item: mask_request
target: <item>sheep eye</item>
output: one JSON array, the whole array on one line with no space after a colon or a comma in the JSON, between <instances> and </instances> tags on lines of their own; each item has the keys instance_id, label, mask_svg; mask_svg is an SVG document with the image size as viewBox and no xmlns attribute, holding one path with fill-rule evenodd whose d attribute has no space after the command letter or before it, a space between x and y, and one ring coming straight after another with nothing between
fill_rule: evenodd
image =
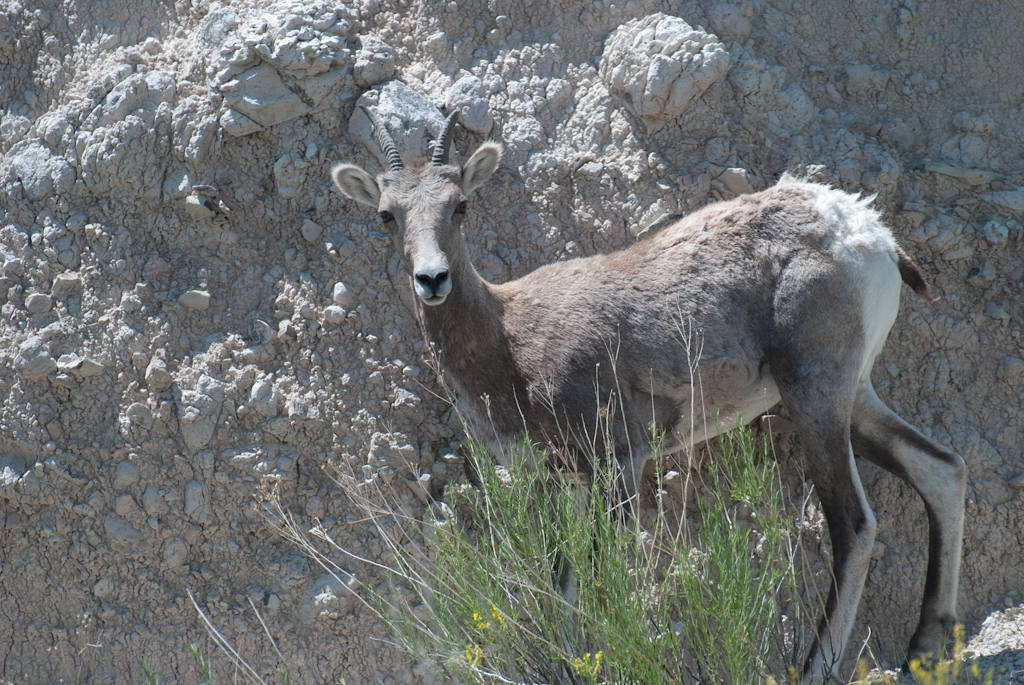
<instances>
[{"instance_id":1,"label":"sheep eye","mask_svg":"<svg viewBox=\"0 0 1024 685\"><path fill-rule=\"evenodd\" d=\"M467 210L467 201L461 201L456 210L456 214L465 214Z\"/></svg>"},{"instance_id":2,"label":"sheep eye","mask_svg":"<svg viewBox=\"0 0 1024 685\"><path fill-rule=\"evenodd\" d=\"M389 212L385 211L382 211L377 214L383 223L388 223L393 220L393 216Z\"/></svg>"}]
</instances>

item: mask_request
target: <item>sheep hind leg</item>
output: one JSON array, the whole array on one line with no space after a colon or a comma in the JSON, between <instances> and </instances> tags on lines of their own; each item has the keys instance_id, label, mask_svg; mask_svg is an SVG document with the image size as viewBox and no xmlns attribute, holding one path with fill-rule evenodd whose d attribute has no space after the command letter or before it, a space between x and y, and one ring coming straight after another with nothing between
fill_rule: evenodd
<instances>
[{"instance_id":1,"label":"sheep hind leg","mask_svg":"<svg viewBox=\"0 0 1024 685\"><path fill-rule=\"evenodd\" d=\"M808 474L813 484L827 523L832 549L832 574L829 593L801 674L803 685L817 685L831 678L839 666L850 638L867 575L876 531L876 520L867 500L855 463L850 441L850 419L857 381L816 384L784 359L773 365L782 399L798 428Z\"/></svg>"},{"instance_id":2,"label":"sheep hind leg","mask_svg":"<svg viewBox=\"0 0 1024 685\"><path fill-rule=\"evenodd\" d=\"M903 479L918 492L924 501L929 523L929 556L919 624L909 644L908 659L938 655L956 622L956 601L962 545L966 480L966 465L959 455L942 447L915 430L879 400L868 379L859 385L851 423L851 437L854 453Z\"/></svg>"},{"instance_id":3,"label":"sheep hind leg","mask_svg":"<svg viewBox=\"0 0 1024 685\"><path fill-rule=\"evenodd\" d=\"M841 661L851 633L866 579L876 530L876 520L866 498L854 461L846 427L830 431L832 438L823 442L824 451L813 446L816 441L803 429L801 434L805 449L808 453L809 473L816 489L827 524L832 545L833 569L830 591L803 669L802 683L818 684L833 676Z\"/></svg>"}]
</instances>

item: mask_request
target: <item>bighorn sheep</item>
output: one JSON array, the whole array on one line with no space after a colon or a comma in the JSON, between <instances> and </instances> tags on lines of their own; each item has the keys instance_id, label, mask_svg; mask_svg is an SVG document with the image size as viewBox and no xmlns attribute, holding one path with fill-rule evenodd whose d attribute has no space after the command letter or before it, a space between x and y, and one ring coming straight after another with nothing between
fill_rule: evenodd
<instances>
[{"instance_id":1,"label":"bighorn sheep","mask_svg":"<svg viewBox=\"0 0 1024 685\"><path fill-rule=\"evenodd\" d=\"M418 319L427 341L436 345L448 376L499 442L527 432L538 441L599 438L597 406L615 400L615 418L606 429L620 471L623 494L631 497L651 451L652 429L667 435L660 449L667 454L715 435L716 411L724 422L754 418L780 400L793 418L828 525L834 556L834 581L803 672L804 682L820 682L831 674L847 645L867 573L877 525L855 467L854 452L903 479L922 495L929 519L929 557L920 621L909 647L910 655L937 654L954 623L963 527L966 468L962 458L919 433L879 401L869 375L898 312L901 280L923 297L929 285L865 199L786 175L771 189L705 207L619 252L555 263L499 286L486 283L472 266L462 231L470 195L493 174L501 157L499 145L484 142L461 168L447 162L456 113L448 118L429 166L405 169L391 138L375 114L367 110L389 167L375 179L357 166L335 167L332 179L345 196L375 208L413 282ZM681 340L679 321L684 314L702 338L702 354L695 374Z\"/></svg>"}]
</instances>

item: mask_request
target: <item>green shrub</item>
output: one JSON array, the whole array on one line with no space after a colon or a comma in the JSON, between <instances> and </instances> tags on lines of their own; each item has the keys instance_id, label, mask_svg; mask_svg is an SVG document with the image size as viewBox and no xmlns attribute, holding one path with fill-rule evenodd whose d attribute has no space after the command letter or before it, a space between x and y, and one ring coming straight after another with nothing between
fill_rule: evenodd
<instances>
[{"instance_id":1,"label":"green shrub","mask_svg":"<svg viewBox=\"0 0 1024 685\"><path fill-rule=\"evenodd\" d=\"M764 457L746 428L720 438L717 458L707 467L709 495L698 505L701 524L693 535L670 520L660 502L653 526L643 530L635 517L625 526L609 508L609 473L599 473L585 486L576 478L552 478L545 454L524 442L515 445L509 470L500 469L478 444L470 447L470 461L479 476L479 487L464 487L450 494L445 504L434 504L435 518L424 525L430 555L416 559L397 544L387 597L375 596L376 605L404 650L434 664L438 672L468 682L671 683L693 682L760 683L770 676L780 623L780 597L795 587L790 520L786 517L775 462Z\"/></svg>"}]
</instances>

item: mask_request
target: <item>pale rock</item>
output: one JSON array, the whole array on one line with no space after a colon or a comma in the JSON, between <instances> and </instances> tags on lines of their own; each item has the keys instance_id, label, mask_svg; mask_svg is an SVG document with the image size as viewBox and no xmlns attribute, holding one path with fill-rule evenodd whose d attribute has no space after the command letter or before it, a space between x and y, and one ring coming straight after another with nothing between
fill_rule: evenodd
<instances>
[{"instance_id":1,"label":"pale rock","mask_svg":"<svg viewBox=\"0 0 1024 685\"><path fill-rule=\"evenodd\" d=\"M432 488L432 474L428 473L423 473L416 477L410 476L410 484L414 492L423 504L427 504L433 497Z\"/></svg>"},{"instance_id":2,"label":"pale rock","mask_svg":"<svg viewBox=\"0 0 1024 685\"><path fill-rule=\"evenodd\" d=\"M749 194L753 192L753 188L749 180L748 174L746 170L741 168L728 168L719 175L717 180L723 183L726 189L737 195Z\"/></svg>"},{"instance_id":3,"label":"pale rock","mask_svg":"<svg viewBox=\"0 0 1024 685\"><path fill-rule=\"evenodd\" d=\"M386 127L393 140L405 166L410 167L422 165L431 160L433 144L444 125L444 118L435 106L425 97L401 81L393 80L365 92L360 98L349 121L349 135L354 141L363 145L377 157L382 167L387 168L387 161L372 132L372 127L368 118L357 105L365 105L373 109Z\"/></svg>"},{"instance_id":4,"label":"pale rock","mask_svg":"<svg viewBox=\"0 0 1024 685\"><path fill-rule=\"evenodd\" d=\"M157 70L131 73L123 80L114 86L99 105L95 107L83 123L82 128L89 131L106 128L125 120L130 113L148 122L153 122L153 116L162 103L170 103L174 98L176 90L176 83L173 76Z\"/></svg>"},{"instance_id":5,"label":"pale rock","mask_svg":"<svg viewBox=\"0 0 1024 685\"><path fill-rule=\"evenodd\" d=\"M69 297L77 293L82 287L82 279L80 274L76 272L66 272L57 275L51 287L51 295L59 300Z\"/></svg>"},{"instance_id":6,"label":"pale rock","mask_svg":"<svg viewBox=\"0 0 1024 685\"><path fill-rule=\"evenodd\" d=\"M284 154L275 163L273 168L278 194L282 197L288 199L300 197L303 183L305 182L308 163L301 155Z\"/></svg>"},{"instance_id":7,"label":"pale rock","mask_svg":"<svg viewBox=\"0 0 1024 685\"><path fill-rule=\"evenodd\" d=\"M6 258L0 271L0 275L8 278L13 277L20 277L24 272L24 262L21 258Z\"/></svg>"},{"instance_id":8,"label":"pale rock","mask_svg":"<svg viewBox=\"0 0 1024 685\"><path fill-rule=\"evenodd\" d=\"M32 125L32 121L26 117L18 115L16 116L12 114L4 116L0 122L0 140L10 145L20 142L31 129Z\"/></svg>"},{"instance_id":9,"label":"pale rock","mask_svg":"<svg viewBox=\"0 0 1024 685\"><path fill-rule=\"evenodd\" d=\"M148 387L157 392L165 390L170 387L173 381L173 376L168 372L166 362L161 355L154 355L152 359L147 367L145 375L145 381Z\"/></svg>"},{"instance_id":10,"label":"pale rock","mask_svg":"<svg viewBox=\"0 0 1024 685\"><path fill-rule=\"evenodd\" d=\"M10 455L4 455L0 452L0 488L16 484L26 473L26 463L24 458L20 456Z\"/></svg>"},{"instance_id":11,"label":"pale rock","mask_svg":"<svg viewBox=\"0 0 1024 685\"><path fill-rule=\"evenodd\" d=\"M51 295L40 293L32 293L25 298L25 305L27 310L33 314L41 314L50 311L52 304L52 299Z\"/></svg>"},{"instance_id":12,"label":"pale rock","mask_svg":"<svg viewBox=\"0 0 1024 685\"><path fill-rule=\"evenodd\" d=\"M185 513L189 516L197 523L205 523L208 515L205 489L202 483L193 480L186 484L184 491L184 499Z\"/></svg>"},{"instance_id":13,"label":"pale rock","mask_svg":"<svg viewBox=\"0 0 1024 685\"><path fill-rule=\"evenodd\" d=\"M255 381L250 390L248 407L265 418L273 418L277 416L283 395L269 378L264 377Z\"/></svg>"},{"instance_id":14,"label":"pale rock","mask_svg":"<svg viewBox=\"0 0 1024 685\"><path fill-rule=\"evenodd\" d=\"M468 74L459 79L449 90L446 97L445 108L449 114L457 110L460 112L459 123L468 130L484 135L489 133L493 124L493 117L490 112L482 81L478 77Z\"/></svg>"},{"instance_id":15,"label":"pale rock","mask_svg":"<svg viewBox=\"0 0 1024 685\"><path fill-rule=\"evenodd\" d=\"M193 195L190 195L185 198L185 205L186 213L194 219L199 220L213 218L216 214L212 200L210 198Z\"/></svg>"},{"instance_id":16,"label":"pale rock","mask_svg":"<svg viewBox=\"0 0 1024 685\"><path fill-rule=\"evenodd\" d=\"M120 305L121 310L127 313L133 313L142 308L142 301L136 292L131 291L127 291L122 294Z\"/></svg>"},{"instance_id":17,"label":"pale rock","mask_svg":"<svg viewBox=\"0 0 1024 685\"><path fill-rule=\"evenodd\" d=\"M557 109L567 102L571 98L573 91L573 86L566 79L555 78L550 81L545 90L545 95L548 106L552 110Z\"/></svg>"},{"instance_id":18,"label":"pale rock","mask_svg":"<svg viewBox=\"0 0 1024 685\"><path fill-rule=\"evenodd\" d=\"M134 462L125 460L120 463L115 470L112 483L115 490L124 490L137 482L140 477L140 471L138 467Z\"/></svg>"},{"instance_id":19,"label":"pale rock","mask_svg":"<svg viewBox=\"0 0 1024 685\"><path fill-rule=\"evenodd\" d=\"M104 529L111 543L131 550L141 546L144 539L141 533L123 518L114 514L109 514L104 521Z\"/></svg>"},{"instance_id":20,"label":"pale rock","mask_svg":"<svg viewBox=\"0 0 1024 685\"><path fill-rule=\"evenodd\" d=\"M752 27L751 21L753 14L753 6L745 2L740 5L727 2L721 2L712 6L708 12L708 21L718 37L742 43L749 37Z\"/></svg>"},{"instance_id":21,"label":"pale rock","mask_svg":"<svg viewBox=\"0 0 1024 685\"><path fill-rule=\"evenodd\" d=\"M296 328L292 321L286 318L281 320L278 325L278 329L275 336L275 339L283 343L287 343L293 340L295 336Z\"/></svg>"},{"instance_id":22,"label":"pale rock","mask_svg":"<svg viewBox=\"0 0 1024 685\"><path fill-rule=\"evenodd\" d=\"M426 52L438 55L444 54L448 50L449 44L446 32L440 31L427 36L423 41L423 47Z\"/></svg>"},{"instance_id":23,"label":"pale rock","mask_svg":"<svg viewBox=\"0 0 1024 685\"><path fill-rule=\"evenodd\" d=\"M846 72L847 77L846 90L849 95L861 99L869 97L885 89L889 81L889 75L881 70L874 70L869 66L860 64L847 65Z\"/></svg>"},{"instance_id":24,"label":"pale rock","mask_svg":"<svg viewBox=\"0 0 1024 685\"><path fill-rule=\"evenodd\" d=\"M324 314L324 319L327 323L336 324L340 324L345 320L347 313L345 309L336 305L331 305L324 308L323 312Z\"/></svg>"},{"instance_id":25,"label":"pale rock","mask_svg":"<svg viewBox=\"0 0 1024 685\"><path fill-rule=\"evenodd\" d=\"M26 380L34 381L42 379L58 370L57 362L52 358L48 345L38 336L32 336L22 343L17 354L14 359L14 366Z\"/></svg>"},{"instance_id":26,"label":"pale rock","mask_svg":"<svg viewBox=\"0 0 1024 685\"><path fill-rule=\"evenodd\" d=\"M179 427L182 439L190 453L194 453L206 446L212 438L215 430L215 420L200 408L185 405L179 408Z\"/></svg>"},{"instance_id":27,"label":"pale rock","mask_svg":"<svg viewBox=\"0 0 1024 685\"><path fill-rule=\"evenodd\" d=\"M53 154L50 148L37 139L31 139L16 143L0 160L0 188L10 193L15 183L20 182L26 199L33 201L41 200L56 193L65 195L73 187L76 177L75 170L69 166L66 160Z\"/></svg>"},{"instance_id":28,"label":"pale rock","mask_svg":"<svg viewBox=\"0 0 1024 685\"><path fill-rule=\"evenodd\" d=\"M356 300L356 296L353 290L343 282L336 282L333 288L332 299L340 308L351 309L355 304Z\"/></svg>"},{"instance_id":29,"label":"pale rock","mask_svg":"<svg viewBox=\"0 0 1024 685\"><path fill-rule=\"evenodd\" d=\"M224 104L262 127L272 127L308 113L313 109L293 91L287 87L275 67L268 62L262 62L257 66L225 84L220 88L224 95Z\"/></svg>"},{"instance_id":30,"label":"pale rock","mask_svg":"<svg viewBox=\"0 0 1024 685\"><path fill-rule=\"evenodd\" d=\"M783 135L793 135L800 132L807 124L817 116L819 111L812 101L806 94L799 84L793 83L777 94L777 111L769 113L768 118L769 122L777 122L776 129Z\"/></svg>"},{"instance_id":31,"label":"pale rock","mask_svg":"<svg viewBox=\"0 0 1024 685\"><path fill-rule=\"evenodd\" d=\"M116 514L123 517L128 516L137 511L138 511L138 506L131 494L123 494L115 498L115 502L114 509Z\"/></svg>"},{"instance_id":32,"label":"pale rock","mask_svg":"<svg viewBox=\"0 0 1024 685\"><path fill-rule=\"evenodd\" d=\"M327 507L323 500L318 496L315 495L308 498L304 508L306 515L312 518L319 519L323 518L327 512Z\"/></svg>"},{"instance_id":33,"label":"pale rock","mask_svg":"<svg viewBox=\"0 0 1024 685\"><path fill-rule=\"evenodd\" d=\"M998 205L1005 208L1018 212L1024 212L1024 187L1019 187L1015 190L1009 191L998 191L982 194L981 199Z\"/></svg>"},{"instance_id":34,"label":"pale rock","mask_svg":"<svg viewBox=\"0 0 1024 685\"><path fill-rule=\"evenodd\" d=\"M112 596L114 594L115 586L108 578L102 578L93 585L92 590L95 597L102 599Z\"/></svg>"},{"instance_id":35,"label":"pale rock","mask_svg":"<svg viewBox=\"0 0 1024 685\"><path fill-rule=\"evenodd\" d=\"M178 537L173 537L166 540L163 555L164 566L166 570L174 570L182 566L188 557L189 551L189 546L184 540Z\"/></svg>"},{"instance_id":36,"label":"pale rock","mask_svg":"<svg viewBox=\"0 0 1024 685\"><path fill-rule=\"evenodd\" d=\"M642 18L634 19L618 27L607 38L599 67L600 77L610 92L621 97L631 105L632 113L641 118L651 132L659 130L669 121L681 115L693 99L725 77L730 67L730 57L723 44L712 35L692 27L681 18L655 13Z\"/></svg>"},{"instance_id":37,"label":"pale rock","mask_svg":"<svg viewBox=\"0 0 1024 685\"><path fill-rule=\"evenodd\" d=\"M436 462L436 456L431 446L430 442L425 440L421 443L419 455L420 456L419 465L420 469L429 469Z\"/></svg>"},{"instance_id":38,"label":"pale rock","mask_svg":"<svg viewBox=\"0 0 1024 685\"><path fill-rule=\"evenodd\" d=\"M195 453L207 445L212 438L224 405L227 384L195 369L185 368L178 374L177 383L174 387L175 397L178 403L178 423L182 439L190 453Z\"/></svg>"},{"instance_id":39,"label":"pale rock","mask_svg":"<svg viewBox=\"0 0 1024 685\"><path fill-rule=\"evenodd\" d=\"M315 244L319 242L323 234L323 231L320 225L309 219L304 219L301 229L301 233L304 239L308 242Z\"/></svg>"},{"instance_id":40,"label":"pale rock","mask_svg":"<svg viewBox=\"0 0 1024 685\"><path fill-rule=\"evenodd\" d=\"M1011 319L1010 315L1003 306L992 302L986 302L984 309L984 314L992 318L1007 322Z\"/></svg>"},{"instance_id":41,"label":"pale rock","mask_svg":"<svg viewBox=\"0 0 1024 685\"><path fill-rule=\"evenodd\" d=\"M105 365L98 361L90 358L83 358L75 370L76 375L85 378L93 377L104 374L106 370Z\"/></svg>"},{"instance_id":42,"label":"pale rock","mask_svg":"<svg viewBox=\"0 0 1024 685\"><path fill-rule=\"evenodd\" d=\"M209 292L195 289L187 291L178 298L178 303L182 306L186 308L198 311L204 311L209 308L211 299Z\"/></svg>"},{"instance_id":43,"label":"pale rock","mask_svg":"<svg viewBox=\"0 0 1024 685\"><path fill-rule=\"evenodd\" d=\"M714 165L722 165L727 161L730 155L730 150L729 139L722 137L713 137L705 144L704 155L706 161Z\"/></svg>"},{"instance_id":44,"label":"pale rock","mask_svg":"<svg viewBox=\"0 0 1024 685\"><path fill-rule=\"evenodd\" d=\"M320 409L310 402L302 398L294 397L289 397L285 403L285 410L286 414L289 419L295 418L314 421L322 421L323 417Z\"/></svg>"},{"instance_id":45,"label":"pale rock","mask_svg":"<svg viewBox=\"0 0 1024 685\"><path fill-rule=\"evenodd\" d=\"M225 133L235 137L241 137L265 130L265 127L261 125L246 115L234 109L230 109L221 116L219 122Z\"/></svg>"},{"instance_id":46,"label":"pale rock","mask_svg":"<svg viewBox=\"0 0 1024 685\"><path fill-rule=\"evenodd\" d=\"M996 249L1001 249L1006 245L1009 235L1009 230L1007 226L997 221L993 220L987 222L983 227L983 233L985 240L989 243Z\"/></svg>"},{"instance_id":47,"label":"pale rock","mask_svg":"<svg viewBox=\"0 0 1024 685\"><path fill-rule=\"evenodd\" d=\"M1001 360L998 370L998 375L1001 380L1008 381L1014 383L1018 381L1024 373L1024 360L1016 357L1011 357L1007 356Z\"/></svg>"},{"instance_id":48,"label":"pale rock","mask_svg":"<svg viewBox=\"0 0 1024 685\"><path fill-rule=\"evenodd\" d=\"M273 340L275 333L274 329L266 322L262 320L255 320L250 326L250 337L256 344L265 344Z\"/></svg>"},{"instance_id":49,"label":"pale rock","mask_svg":"<svg viewBox=\"0 0 1024 685\"><path fill-rule=\"evenodd\" d=\"M395 69L395 59L394 50L385 42L371 35L364 35L359 37L359 47L356 52L353 73L356 84L363 87L371 87L388 80L393 77Z\"/></svg>"},{"instance_id":50,"label":"pale rock","mask_svg":"<svg viewBox=\"0 0 1024 685\"><path fill-rule=\"evenodd\" d=\"M354 606L354 596L361 586L356 576L339 570L336 574L326 573L317 578L305 593L298 607L299 617L304 620L316 618L327 619L339 619L351 612Z\"/></svg>"},{"instance_id":51,"label":"pale rock","mask_svg":"<svg viewBox=\"0 0 1024 685\"><path fill-rule=\"evenodd\" d=\"M542 145L546 139L545 131L539 120L532 116L524 115L510 119L504 124L502 133L507 147L514 160L523 159L528 152Z\"/></svg>"},{"instance_id":52,"label":"pale rock","mask_svg":"<svg viewBox=\"0 0 1024 685\"><path fill-rule=\"evenodd\" d=\"M144 492L142 498L142 506L147 515L152 516L159 516L167 513L169 508L162 494L158 491L156 487L148 486Z\"/></svg>"},{"instance_id":53,"label":"pale rock","mask_svg":"<svg viewBox=\"0 0 1024 685\"><path fill-rule=\"evenodd\" d=\"M152 426L154 419L153 413L149 406L140 402L133 402L125 411L125 417L130 423L147 429Z\"/></svg>"},{"instance_id":54,"label":"pale rock","mask_svg":"<svg viewBox=\"0 0 1024 685\"><path fill-rule=\"evenodd\" d=\"M965 282L977 288L985 288L996 278L997 274L996 270L992 263L987 260L982 260L979 264L972 269Z\"/></svg>"}]
</instances>

